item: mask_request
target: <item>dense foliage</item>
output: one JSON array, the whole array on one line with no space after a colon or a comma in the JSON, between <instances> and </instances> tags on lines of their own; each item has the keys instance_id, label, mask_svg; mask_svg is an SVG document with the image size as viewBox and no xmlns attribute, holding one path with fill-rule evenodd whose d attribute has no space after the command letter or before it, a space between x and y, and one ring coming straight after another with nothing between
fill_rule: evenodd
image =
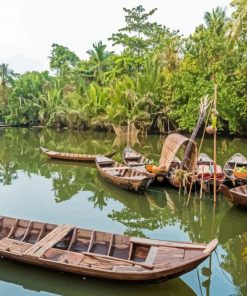
<instances>
[{"instance_id":1,"label":"dense foliage","mask_svg":"<svg viewBox=\"0 0 247 296\"><path fill-rule=\"evenodd\" d=\"M121 45L122 51L119 55L106 49L106 45L100 41L93 44L92 49L88 50L88 60L82 60L66 47L53 43L50 58L50 66L51 72L28 72L17 76L4 64L0 65L0 120L13 124L38 124L57 127L84 128L110 128L112 124L126 124L129 120L145 131L155 131L165 132L167 128L176 126L181 130L191 131L196 122L200 98L207 94L213 97L214 85L218 84L218 104L219 120L221 129L233 133L245 133L247 124L247 49L246 45L247 23L247 10L246 0L233 0L232 5L236 8L230 19L226 17L225 11L218 7L211 12L206 12L204 17L205 25L198 26L193 34L186 38L162 25L150 21L150 17L155 14L156 8L148 12L140 5L132 9L124 9L126 26L120 29L109 38L115 47Z\"/></svg>"}]
</instances>

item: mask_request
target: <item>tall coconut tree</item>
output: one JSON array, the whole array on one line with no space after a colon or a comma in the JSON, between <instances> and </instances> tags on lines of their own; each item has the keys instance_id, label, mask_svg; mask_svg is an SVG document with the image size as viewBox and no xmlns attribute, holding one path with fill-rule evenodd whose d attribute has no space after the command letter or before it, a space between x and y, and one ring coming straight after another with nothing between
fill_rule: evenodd
<instances>
[{"instance_id":1,"label":"tall coconut tree","mask_svg":"<svg viewBox=\"0 0 247 296\"><path fill-rule=\"evenodd\" d=\"M206 12L204 15L204 20L208 29L212 31L218 35L221 35L223 32L228 19L227 20L225 9L223 9L220 7L216 7L216 9L213 9L212 12Z\"/></svg>"},{"instance_id":2,"label":"tall coconut tree","mask_svg":"<svg viewBox=\"0 0 247 296\"><path fill-rule=\"evenodd\" d=\"M107 51L106 48L107 46L100 41L99 42L93 43L93 49L88 50L87 53L89 54L90 58L89 62L91 66L91 70L93 73L97 82L101 84L104 82L104 73L109 70L110 63L110 59L113 55L113 52Z\"/></svg>"}]
</instances>

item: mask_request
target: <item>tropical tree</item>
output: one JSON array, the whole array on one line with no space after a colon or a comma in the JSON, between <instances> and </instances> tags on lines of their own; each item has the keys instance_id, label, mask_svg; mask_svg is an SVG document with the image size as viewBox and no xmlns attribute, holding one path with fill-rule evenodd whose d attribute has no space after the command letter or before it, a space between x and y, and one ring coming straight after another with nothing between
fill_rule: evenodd
<instances>
[{"instance_id":1,"label":"tropical tree","mask_svg":"<svg viewBox=\"0 0 247 296\"><path fill-rule=\"evenodd\" d=\"M160 25L155 22L150 22L149 19L156 11L156 8L146 12L145 8L141 5L140 5L132 9L123 8L123 9L126 14L125 19L126 23L125 27L119 29L117 33L113 33L109 40L113 41L113 45L120 45L124 48L122 54L118 57L116 57L116 74L124 74L133 75L137 71L141 71L144 61L148 54L152 53L156 48L159 48L165 36L169 34L169 30L164 26Z\"/></svg>"},{"instance_id":2,"label":"tropical tree","mask_svg":"<svg viewBox=\"0 0 247 296\"><path fill-rule=\"evenodd\" d=\"M9 70L8 64L6 64L2 63L0 66L0 101L2 101L4 105L6 105L9 92L11 86L18 74L14 73L14 71L10 69Z\"/></svg>"},{"instance_id":3,"label":"tropical tree","mask_svg":"<svg viewBox=\"0 0 247 296\"><path fill-rule=\"evenodd\" d=\"M63 71L66 72L77 65L77 64L80 60L78 56L73 52L68 49L67 47L57 44L52 44L52 47L51 56L49 57L50 61L50 67L51 69L56 71L56 73L60 75Z\"/></svg>"},{"instance_id":4,"label":"tropical tree","mask_svg":"<svg viewBox=\"0 0 247 296\"><path fill-rule=\"evenodd\" d=\"M91 71L94 77L99 84L103 84L105 79L105 72L109 71L112 63L113 52L107 51L106 48L107 46L100 41L98 42L93 44L93 49L88 50L87 52L89 56L89 63L88 61L89 67L89 71Z\"/></svg>"},{"instance_id":5,"label":"tropical tree","mask_svg":"<svg viewBox=\"0 0 247 296\"><path fill-rule=\"evenodd\" d=\"M9 98L9 112L6 118L7 122L14 124L34 124L38 123L38 115L40 107L40 98L43 93L49 88L50 75L47 71L40 73L36 71L28 72L20 76L19 79L14 82L12 89L11 95Z\"/></svg>"},{"instance_id":6,"label":"tropical tree","mask_svg":"<svg viewBox=\"0 0 247 296\"><path fill-rule=\"evenodd\" d=\"M222 32L224 28L226 25L228 18L227 20L225 9L223 9L220 7L216 7L216 9L213 9L212 12L207 12L204 14L204 18L207 28L212 31L218 35L222 34Z\"/></svg>"}]
</instances>

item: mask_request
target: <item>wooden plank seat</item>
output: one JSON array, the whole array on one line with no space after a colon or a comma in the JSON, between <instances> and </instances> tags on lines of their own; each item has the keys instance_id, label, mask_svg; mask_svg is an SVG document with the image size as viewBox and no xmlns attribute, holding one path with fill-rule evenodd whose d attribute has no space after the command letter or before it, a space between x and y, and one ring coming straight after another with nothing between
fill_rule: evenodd
<instances>
[{"instance_id":1,"label":"wooden plank seat","mask_svg":"<svg viewBox=\"0 0 247 296\"><path fill-rule=\"evenodd\" d=\"M61 240L70 232L74 229L74 226L63 224L58 226L38 242L28 249L25 253L26 256L37 257L41 257L46 251L52 247Z\"/></svg>"},{"instance_id":2,"label":"wooden plank seat","mask_svg":"<svg viewBox=\"0 0 247 296\"><path fill-rule=\"evenodd\" d=\"M115 170L130 169L130 168L126 166L123 166L119 167L112 167L108 168L110 167L106 168L102 168L102 170L107 171Z\"/></svg>"},{"instance_id":3,"label":"wooden plank seat","mask_svg":"<svg viewBox=\"0 0 247 296\"><path fill-rule=\"evenodd\" d=\"M8 238L2 238L4 239L0 240L0 249L1 251L5 251L17 254L22 254L30 248L31 244L27 243L12 239Z\"/></svg>"},{"instance_id":4,"label":"wooden plank seat","mask_svg":"<svg viewBox=\"0 0 247 296\"><path fill-rule=\"evenodd\" d=\"M104 165L108 164L112 164L115 162L113 160L104 156L98 156L97 159L98 163L102 165L104 164Z\"/></svg>"},{"instance_id":5,"label":"wooden plank seat","mask_svg":"<svg viewBox=\"0 0 247 296\"><path fill-rule=\"evenodd\" d=\"M135 152L126 152L125 154L125 158L129 160L138 160L142 157L141 156L139 153Z\"/></svg>"},{"instance_id":6,"label":"wooden plank seat","mask_svg":"<svg viewBox=\"0 0 247 296\"><path fill-rule=\"evenodd\" d=\"M123 176L125 177L123 178L129 180L127 179L132 180L134 181L135 180L140 180L145 179L145 176L143 175L139 175L141 176L133 176L129 177L125 176L127 177Z\"/></svg>"},{"instance_id":7,"label":"wooden plank seat","mask_svg":"<svg viewBox=\"0 0 247 296\"><path fill-rule=\"evenodd\" d=\"M127 162L130 164L128 165L130 165L133 166L131 165L136 166L143 166L147 164L144 162L132 161Z\"/></svg>"}]
</instances>

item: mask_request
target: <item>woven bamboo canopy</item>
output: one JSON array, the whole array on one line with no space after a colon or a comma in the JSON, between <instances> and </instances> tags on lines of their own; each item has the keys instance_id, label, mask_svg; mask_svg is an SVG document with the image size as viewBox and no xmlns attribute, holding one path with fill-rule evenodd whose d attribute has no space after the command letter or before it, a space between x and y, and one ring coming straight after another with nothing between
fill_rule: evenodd
<instances>
[{"instance_id":1,"label":"woven bamboo canopy","mask_svg":"<svg viewBox=\"0 0 247 296\"><path fill-rule=\"evenodd\" d=\"M163 144L163 146L159 163L160 163L160 166L164 167L167 172L170 170L173 161L177 160L176 155L178 151L182 148L184 153L188 144L191 144L191 148L189 154L187 158L184 162L184 166L189 172L194 171L195 167L196 167L198 155L196 143L192 140L182 135L177 133L174 133L167 136Z\"/></svg>"}]
</instances>

